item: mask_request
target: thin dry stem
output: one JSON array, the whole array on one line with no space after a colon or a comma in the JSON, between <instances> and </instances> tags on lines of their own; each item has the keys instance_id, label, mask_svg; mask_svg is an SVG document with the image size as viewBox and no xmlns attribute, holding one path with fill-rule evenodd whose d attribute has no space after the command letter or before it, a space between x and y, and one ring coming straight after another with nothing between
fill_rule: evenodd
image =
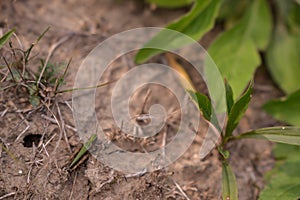
<instances>
[{"instance_id":1,"label":"thin dry stem","mask_svg":"<svg viewBox=\"0 0 300 200\"><path fill-rule=\"evenodd\" d=\"M50 48L44 64L41 72L37 81L37 88L40 84L41 78L42 78L45 71L50 58L55 51L58 47L69 39L72 35L71 36L70 34L60 39L57 43L53 44Z\"/></svg>"},{"instance_id":2,"label":"thin dry stem","mask_svg":"<svg viewBox=\"0 0 300 200\"><path fill-rule=\"evenodd\" d=\"M183 196L184 197L186 198L184 199L190 200L190 199L187 195L183 190L179 184L173 179L173 181L175 185L180 192Z\"/></svg>"},{"instance_id":3,"label":"thin dry stem","mask_svg":"<svg viewBox=\"0 0 300 200\"><path fill-rule=\"evenodd\" d=\"M58 104L56 100L55 103L57 108L58 114L60 118L61 122L61 126L64 136L64 138L66 142L68 149L70 152L71 154L72 152L69 141L68 140L67 133L66 135L65 125L60 109Z\"/></svg>"}]
</instances>

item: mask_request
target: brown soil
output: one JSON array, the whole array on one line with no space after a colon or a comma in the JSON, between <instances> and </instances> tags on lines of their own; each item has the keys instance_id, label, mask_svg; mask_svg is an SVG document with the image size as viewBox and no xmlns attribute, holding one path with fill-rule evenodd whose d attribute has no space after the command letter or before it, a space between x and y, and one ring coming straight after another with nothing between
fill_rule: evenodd
<instances>
[{"instance_id":1,"label":"brown soil","mask_svg":"<svg viewBox=\"0 0 300 200\"><path fill-rule=\"evenodd\" d=\"M163 170L149 173L127 176L104 165L91 156L72 171L66 168L74 151L79 147L80 141L75 129L72 111L69 106L71 102L71 94L67 93L57 96L55 101L45 101L49 108L42 106L34 108L30 105L25 87L20 86L7 89L0 92L0 144L4 148L0 148L0 199L155 199L210 199L221 199L221 167L217 151L213 150L203 161L196 159L203 139L200 132L194 142L185 154L177 161ZM72 88L78 67L85 56L99 43L113 34L136 27L155 26L163 26L187 11L183 9L175 10L153 9L139 1L95 0L86 1L56 0L45 2L36 0L28 1L14 1L4 0L0 2L1 13L0 30L4 32L10 28L15 27L22 45L26 48L51 24L51 29L34 49L32 54L39 58L45 58L53 45L63 38L67 39L56 49L51 58L51 62L66 62L72 57L72 62L66 78L66 84L62 88ZM228 144L231 155L230 161L236 174L239 188L239 196L240 200L257 199L259 192L264 186L264 174L272 168L274 161L271 151L272 143L265 141L245 140ZM265 68L259 67L255 76L255 84L253 98L250 108L238 127L238 132L260 127L273 126L276 122L264 113L261 108L264 103L270 99L281 95L269 76ZM140 145L134 144L125 138L117 139L113 133L114 129L113 125L104 116L98 116L108 128L108 132L118 145L133 151L141 150ZM127 71L129 66L120 59L105 77L110 80ZM219 31L217 27L203 38L201 43L206 47ZM97 110L105 113L107 99L103 98L97 106ZM112 84L105 89L100 88L97 94L101 97L106 96L113 86ZM140 110L146 89L137 98L135 108ZM34 60L27 66L37 72L37 65ZM176 105L175 101L169 101L167 94L162 100L171 104ZM64 131L58 126L53 114L57 117L57 120ZM5 47L2 52L4 56L9 47ZM13 38L15 46L19 44ZM157 136L158 141L162 136ZM4 82L1 87L6 86Z\"/></svg>"}]
</instances>

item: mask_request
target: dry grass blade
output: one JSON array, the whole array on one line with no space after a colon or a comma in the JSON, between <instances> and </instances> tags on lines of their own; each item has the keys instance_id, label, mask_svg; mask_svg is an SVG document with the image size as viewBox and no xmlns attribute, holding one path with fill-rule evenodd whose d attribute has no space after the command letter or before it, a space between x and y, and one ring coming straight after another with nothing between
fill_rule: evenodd
<instances>
[{"instance_id":1,"label":"dry grass blade","mask_svg":"<svg viewBox=\"0 0 300 200\"><path fill-rule=\"evenodd\" d=\"M174 179L173 181L174 183L177 188L186 200L190 200L190 199L180 186Z\"/></svg>"},{"instance_id":2,"label":"dry grass blade","mask_svg":"<svg viewBox=\"0 0 300 200\"><path fill-rule=\"evenodd\" d=\"M50 58L54 52L58 47L69 39L72 35L68 35L66 36L61 39L56 43L51 46L45 61L42 69L38 79L37 82L37 87L39 86L42 78L45 71Z\"/></svg>"},{"instance_id":3,"label":"dry grass blade","mask_svg":"<svg viewBox=\"0 0 300 200\"><path fill-rule=\"evenodd\" d=\"M2 57L9 71L14 82L17 83L17 82L12 71L10 66L7 61L5 57Z\"/></svg>"},{"instance_id":4,"label":"dry grass blade","mask_svg":"<svg viewBox=\"0 0 300 200\"><path fill-rule=\"evenodd\" d=\"M43 32L37 39L34 43L31 44L31 45L25 53L25 63L27 63L29 59L29 57L34 46L43 38L47 31L48 32L50 28L50 26L46 28Z\"/></svg>"},{"instance_id":5,"label":"dry grass blade","mask_svg":"<svg viewBox=\"0 0 300 200\"><path fill-rule=\"evenodd\" d=\"M66 90L57 91L56 94L61 93L71 92L74 91L81 90L94 89L99 88L105 86L114 82L116 82L116 80L112 81L110 81L100 84L96 86L87 87L79 88L66 89Z\"/></svg>"},{"instance_id":6,"label":"dry grass blade","mask_svg":"<svg viewBox=\"0 0 300 200\"><path fill-rule=\"evenodd\" d=\"M16 192L12 192L7 194L6 194L0 197L0 200L5 199L16 194Z\"/></svg>"},{"instance_id":7,"label":"dry grass blade","mask_svg":"<svg viewBox=\"0 0 300 200\"><path fill-rule=\"evenodd\" d=\"M64 79L67 72L71 63L72 59L73 58L70 58L65 69L63 75L56 79L56 80L54 88L54 93L56 93L58 88L61 84Z\"/></svg>"}]
</instances>

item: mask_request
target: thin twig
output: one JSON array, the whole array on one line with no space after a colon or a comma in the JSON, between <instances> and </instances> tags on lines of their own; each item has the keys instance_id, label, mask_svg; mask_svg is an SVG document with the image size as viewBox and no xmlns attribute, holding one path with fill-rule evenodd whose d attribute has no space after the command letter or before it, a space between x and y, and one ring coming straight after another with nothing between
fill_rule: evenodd
<instances>
[{"instance_id":1,"label":"thin twig","mask_svg":"<svg viewBox=\"0 0 300 200\"><path fill-rule=\"evenodd\" d=\"M141 177L145 175L147 173L147 169L145 167L142 171L131 174L129 174L125 175L126 180L128 178L130 178Z\"/></svg>"},{"instance_id":2,"label":"thin twig","mask_svg":"<svg viewBox=\"0 0 300 200\"><path fill-rule=\"evenodd\" d=\"M3 112L2 110L0 117L4 117L7 112L9 109L7 107Z\"/></svg>"},{"instance_id":3,"label":"thin twig","mask_svg":"<svg viewBox=\"0 0 300 200\"><path fill-rule=\"evenodd\" d=\"M72 107L67 100L66 102L65 100L65 103L71 111L72 112L73 112L73 108Z\"/></svg>"},{"instance_id":4,"label":"thin twig","mask_svg":"<svg viewBox=\"0 0 300 200\"><path fill-rule=\"evenodd\" d=\"M44 104L45 106L54 118L55 121L58 126L60 131L59 136L59 138L52 152L51 151L51 155L54 155L58 148L61 140L62 138L63 133L61 125L59 122L59 121L56 116L50 108L45 104Z\"/></svg>"},{"instance_id":5,"label":"thin twig","mask_svg":"<svg viewBox=\"0 0 300 200\"><path fill-rule=\"evenodd\" d=\"M2 72L0 73L4 76L3 77L0 81L1 83L5 81L7 77L10 72L8 70L6 73Z\"/></svg>"},{"instance_id":6,"label":"thin twig","mask_svg":"<svg viewBox=\"0 0 300 200\"><path fill-rule=\"evenodd\" d=\"M70 58L66 67L63 74L58 78L56 80L54 88L54 92L55 94L57 90L61 83L60 84L60 80L64 80L66 74L68 70L72 60L72 58Z\"/></svg>"},{"instance_id":7,"label":"thin twig","mask_svg":"<svg viewBox=\"0 0 300 200\"><path fill-rule=\"evenodd\" d=\"M66 89L66 90L57 91L56 94L61 93L69 92L73 91L82 90L90 89L94 89L105 86L111 83L116 82L116 80L112 81L110 81L94 86L79 88Z\"/></svg>"},{"instance_id":8,"label":"thin twig","mask_svg":"<svg viewBox=\"0 0 300 200\"><path fill-rule=\"evenodd\" d=\"M148 100L152 91L149 89L148 89L145 97L143 103L140 114L145 114L145 107Z\"/></svg>"},{"instance_id":9,"label":"thin twig","mask_svg":"<svg viewBox=\"0 0 300 200\"><path fill-rule=\"evenodd\" d=\"M188 200L190 200L190 199L180 186L173 178L173 181L177 188L184 197Z\"/></svg>"},{"instance_id":10,"label":"thin twig","mask_svg":"<svg viewBox=\"0 0 300 200\"><path fill-rule=\"evenodd\" d=\"M27 126L18 136L15 140L16 143L23 135L30 127L28 124Z\"/></svg>"},{"instance_id":11,"label":"thin twig","mask_svg":"<svg viewBox=\"0 0 300 200\"><path fill-rule=\"evenodd\" d=\"M48 158L49 156L49 154L44 143L43 142L42 146L47 156Z\"/></svg>"},{"instance_id":12,"label":"thin twig","mask_svg":"<svg viewBox=\"0 0 300 200\"><path fill-rule=\"evenodd\" d=\"M162 145L161 144L162 150L162 155L165 160L165 155L166 141L167 134L168 130L168 126L166 126L166 130L164 131L163 132Z\"/></svg>"},{"instance_id":13,"label":"thin twig","mask_svg":"<svg viewBox=\"0 0 300 200\"><path fill-rule=\"evenodd\" d=\"M30 183L30 177L32 169L33 169L32 164L28 172L27 177L27 183Z\"/></svg>"},{"instance_id":14,"label":"thin twig","mask_svg":"<svg viewBox=\"0 0 300 200\"><path fill-rule=\"evenodd\" d=\"M56 134L52 134L54 135L46 142L44 146L46 147L54 138Z\"/></svg>"},{"instance_id":15,"label":"thin twig","mask_svg":"<svg viewBox=\"0 0 300 200\"><path fill-rule=\"evenodd\" d=\"M13 84L11 85L10 85L6 87L0 89L0 91L3 91L12 87L16 86L18 84Z\"/></svg>"},{"instance_id":16,"label":"thin twig","mask_svg":"<svg viewBox=\"0 0 300 200\"><path fill-rule=\"evenodd\" d=\"M21 41L17 35L18 34L13 33L13 35L16 39L20 47L22 53L23 59L22 58L23 65L22 74L23 78L25 75L26 67L26 63L24 51L21 49L24 49L23 45Z\"/></svg>"},{"instance_id":17,"label":"thin twig","mask_svg":"<svg viewBox=\"0 0 300 200\"><path fill-rule=\"evenodd\" d=\"M38 43L41 39L46 33L50 28L50 27L49 25L37 39L36 41L32 43L30 47L25 51L25 62L27 63L29 59L29 57L34 46L38 44Z\"/></svg>"},{"instance_id":18,"label":"thin twig","mask_svg":"<svg viewBox=\"0 0 300 200\"><path fill-rule=\"evenodd\" d=\"M16 192L13 192L6 194L0 197L0 200L4 199L11 196L16 194Z\"/></svg>"},{"instance_id":19,"label":"thin twig","mask_svg":"<svg viewBox=\"0 0 300 200\"><path fill-rule=\"evenodd\" d=\"M14 31L13 34L13 35L16 39L20 47L20 49L23 49L23 45L22 45L21 41L17 35L17 33L16 35Z\"/></svg>"},{"instance_id":20,"label":"thin twig","mask_svg":"<svg viewBox=\"0 0 300 200\"><path fill-rule=\"evenodd\" d=\"M11 75L14 82L17 83L17 82L10 67L5 57L4 56L2 57Z\"/></svg>"},{"instance_id":21,"label":"thin twig","mask_svg":"<svg viewBox=\"0 0 300 200\"><path fill-rule=\"evenodd\" d=\"M50 121L51 122L56 124L58 122L54 121L56 120L43 114L40 116L45 119ZM67 124L65 124L65 127L75 132L77 132L77 129Z\"/></svg>"},{"instance_id":22,"label":"thin twig","mask_svg":"<svg viewBox=\"0 0 300 200\"><path fill-rule=\"evenodd\" d=\"M59 117L60 117L62 130L64 135L64 138L67 144L68 150L69 148L70 153L72 153L72 152L68 138L66 132L65 128L65 124L63 118L58 104L56 100L55 102L57 109Z\"/></svg>"},{"instance_id":23,"label":"thin twig","mask_svg":"<svg viewBox=\"0 0 300 200\"><path fill-rule=\"evenodd\" d=\"M76 181L78 172L76 171L73 183L71 192L70 193L69 200L73 199L72 198L74 188Z\"/></svg>"}]
</instances>

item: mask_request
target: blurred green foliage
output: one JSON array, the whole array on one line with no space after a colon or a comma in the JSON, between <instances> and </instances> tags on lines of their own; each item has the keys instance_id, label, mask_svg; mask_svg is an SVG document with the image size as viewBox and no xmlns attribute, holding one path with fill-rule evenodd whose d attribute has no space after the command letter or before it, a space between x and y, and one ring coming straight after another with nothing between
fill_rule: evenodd
<instances>
[{"instance_id":1,"label":"blurred green foliage","mask_svg":"<svg viewBox=\"0 0 300 200\"><path fill-rule=\"evenodd\" d=\"M227 98L227 107L232 109L242 97L238 99L244 89L252 78L257 67L261 65L263 59L273 79L288 97L277 100L273 100L264 105L264 109L277 119L293 125L300 126L300 39L300 0L275 0L271 1L263 0L195 0L190 12L165 27L183 33L198 41L218 23L223 25L223 30L208 48L208 52L218 67L223 77L229 83L226 88ZM300 198L300 170L299 147L287 145L277 145L274 152L277 160L277 166L269 176L269 183L261 194L260 199L291 199L295 200ZM262 138L266 136L270 137L274 140L294 144L299 143L292 137L298 137L299 128L293 128L286 130L278 128L269 128L251 131L234 138ZM223 199L238 199L234 174L227 162L223 162ZM214 117L209 99L199 93L195 93L194 97L207 120L211 121ZM192 1L154 0L147 0L147 2L154 3L159 7L176 8L190 5ZM161 50L149 49L141 49L136 56L136 62L141 63L162 52ZM251 92L245 92L247 99L241 103L241 108L235 110L238 116L243 115L251 97ZM229 114L228 121L232 120L232 128L225 132L224 139L229 137L239 121L240 117L234 118ZM178 40L174 48L179 48L185 45L184 40L181 44ZM161 39L159 34L148 43ZM226 151L220 148L218 152L225 155ZM172 37L169 41L162 42L162 46L171 41Z\"/></svg>"},{"instance_id":2,"label":"blurred green foliage","mask_svg":"<svg viewBox=\"0 0 300 200\"><path fill-rule=\"evenodd\" d=\"M300 73L300 6L298 1L294 0L275 0L271 2L266 0L226 0L222 1L218 0L195 0L190 12L165 27L167 28L181 32L196 40L199 40L214 27L217 21L224 24L224 29L212 43L208 49L209 53L217 65L223 77L227 79L232 87L235 100L240 95L252 77L257 67L261 65L264 56L268 68L272 76L281 89L287 94L294 92L300 88L300 80L298 76ZM139 63L147 61L151 57L162 52L152 49L141 49L136 56L136 61ZM192 1L154 0L147 1L163 7L179 7L178 3L186 2L181 5L188 6ZM184 41L173 48L179 48L185 45Z\"/></svg>"}]
</instances>

